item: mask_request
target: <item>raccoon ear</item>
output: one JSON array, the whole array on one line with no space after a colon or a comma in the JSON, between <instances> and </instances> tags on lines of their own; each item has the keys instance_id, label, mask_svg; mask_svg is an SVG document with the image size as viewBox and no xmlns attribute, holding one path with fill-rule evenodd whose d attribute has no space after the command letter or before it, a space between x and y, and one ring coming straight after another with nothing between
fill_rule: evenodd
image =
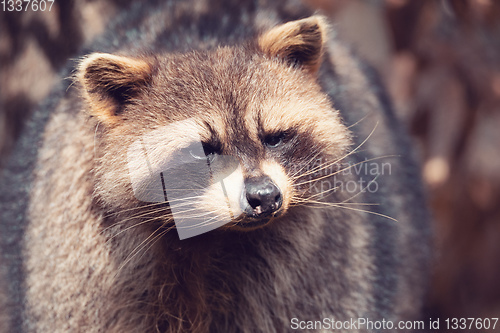
<instances>
[{"instance_id":1,"label":"raccoon ear","mask_svg":"<svg viewBox=\"0 0 500 333\"><path fill-rule=\"evenodd\" d=\"M151 77L152 67L150 63L143 59L134 58L103 53L94 53L83 59L79 66L76 77L83 87L84 96L90 107L90 113L104 123L109 124L114 124L120 119L119 115L125 105L133 98L137 95L141 88L147 84Z\"/></svg>"},{"instance_id":2,"label":"raccoon ear","mask_svg":"<svg viewBox=\"0 0 500 333\"><path fill-rule=\"evenodd\" d=\"M291 65L297 65L301 66L313 74L317 72L320 66L325 43L327 39L326 35L328 28L325 17L319 15L315 15L308 18L289 22L275 27L264 33L258 39L258 44L261 50L269 56L282 58Z\"/></svg>"}]
</instances>

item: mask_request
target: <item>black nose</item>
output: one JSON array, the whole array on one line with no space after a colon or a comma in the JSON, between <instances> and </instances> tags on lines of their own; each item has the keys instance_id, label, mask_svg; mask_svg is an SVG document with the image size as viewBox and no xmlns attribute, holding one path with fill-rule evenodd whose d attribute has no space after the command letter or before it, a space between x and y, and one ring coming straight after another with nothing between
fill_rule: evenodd
<instances>
[{"instance_id":1,"label":"black nose","mask_svg":"<svg viewBox=\"0 0 500 333\"><path fill-rule=\"evenodd\" d=\"M246 198L248 205L245 210L247 215L253 217L264 217L278 210L282 204L282 197L280 189L276 186L268 176L264 176L260 177L256 177L245 179L245 186Z\"/></svg>"}]
</instances>

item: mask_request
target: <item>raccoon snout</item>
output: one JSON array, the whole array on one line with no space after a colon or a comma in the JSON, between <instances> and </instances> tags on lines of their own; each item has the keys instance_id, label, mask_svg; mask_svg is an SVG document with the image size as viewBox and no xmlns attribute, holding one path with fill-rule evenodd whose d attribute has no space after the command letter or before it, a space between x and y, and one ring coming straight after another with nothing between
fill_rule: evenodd
<instances>
[{"instance_id":1,"label":"raccoon snout","mask_svg":"<svg viewBox=\"0 0 500 333\"><path fill-rule=\"evenodd\" d=\"M278 210L282 206L283 200L281 191L268 176L263 176L245 179L245 183L244 196L242 197L244 210L247 216L261 218L269 215Z\"/></svg>"}]
</instances>

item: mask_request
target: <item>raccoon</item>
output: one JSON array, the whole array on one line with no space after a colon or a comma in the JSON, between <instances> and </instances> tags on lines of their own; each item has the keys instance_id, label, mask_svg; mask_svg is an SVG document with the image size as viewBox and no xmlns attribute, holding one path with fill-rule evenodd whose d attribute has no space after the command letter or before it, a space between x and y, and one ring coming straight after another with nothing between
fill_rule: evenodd
<instances>
[{"instance_id":1,"label":"raccoon","mask_svg":"<svg viewBox=\"0 0 500 333\"><path fill-rule=\"evenodd\" d=\"M283 332L298 330L362 332L375 330L366 321L391 321L395 323L380 330L396 330L398 321L418 318L426 285L429 259L429 221L417 168L408 143L375 76L338 40L323 16L311 14L293 1L282 4L248 1L239 2L171 1L159 4L137 5L110 26L110 32L95 43L78 63L71 88L62 84L34 115L4 172L1 182L2 261L8 268L6 293L15 305L9 307L9 332ZM333 322L352 322L364 317L366 324L339 328Z\"/></svg>"}]
</instances>

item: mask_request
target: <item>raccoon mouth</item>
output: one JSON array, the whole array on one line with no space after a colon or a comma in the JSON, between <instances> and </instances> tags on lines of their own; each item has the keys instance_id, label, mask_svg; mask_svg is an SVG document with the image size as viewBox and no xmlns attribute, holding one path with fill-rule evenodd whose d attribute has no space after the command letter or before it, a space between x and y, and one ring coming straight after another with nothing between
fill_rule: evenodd
<instances>
[{"instance_id":1,"label":"raccoon mouth","mask_svg":"<svg viewBox=\"0 0 500 333\"><path fill-rule=\"evenodd\" d=\"M259 218L247 218L236 223L236 226L246 229L253 229L261 227L267 225L273 217L271 216L267 216L269 217Z\"/></svg>"}]
</instances>

